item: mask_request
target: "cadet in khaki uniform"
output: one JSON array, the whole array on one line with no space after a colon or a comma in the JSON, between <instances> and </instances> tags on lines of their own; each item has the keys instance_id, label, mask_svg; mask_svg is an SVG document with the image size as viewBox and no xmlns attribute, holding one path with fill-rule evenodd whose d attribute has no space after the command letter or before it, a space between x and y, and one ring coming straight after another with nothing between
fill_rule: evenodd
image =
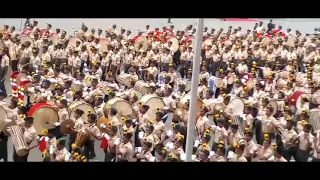
<instances>
[{"instance_id":1,"label":"cadet in khaki uniform","mask_svg":"<svg viewBox=\"0 0 320 180\"><path fill-rule=\"evenodd\" d=\"M148 141L144 142L141 152L138 152L138 154L136 154L137 162L149 162L152 158L153 157L151 151L152 146L152 142L146 142Z\"/></svg>"},{"instance_id":2,"label":"cadet in khaki uniform","mask_svg":"<svg viewBox=\"0 0 320 180\"><path fill-rule=\"evenodd\" d=\"M84 154L88 159L92 159L95 158L96 155L94 147L94 143L96 139L100 140L101 138L101 134L99 129L96 125L97 115L93 114L89 114L88 117L89 127L85 129L86 133L88 133L90 136L89 140L84 144Z\"/></svg>"},{"instance_id":3,"label":"cadet in khaki uniform","mask_svg":"<svg viewBox=\"0 0 320 180\"><path fill-rule=\"evenodd\" d=\"M120 144L118 148L117 149L117 162L130 162L128 161L132 160L134 151L133 150L133 146L130 141L133 135L132 133L124 133Z\"/></svg>"},{"instance_id":4,"label":"cadet in khaki uniform","mask_svg":"<svg viewBox=\"0 0 320 180\"><path fill-rule=\"evenodd\" d=\"M216 151L216 150L218 146L221 141L224 143L227 137L228 137L228 133L224 126L225 124L225 120L222 118L221 118L216 121L217 123L217 125L212 125L210 128L211 132L212 131L214 135L214 142L212 146L212 150L215 151Z\"/></svg>"},{"instance_id":5,"label":"cadet in khaki uniform","mask_svg":"<svg viewBox=\"0 0 320 180\"><path fill-rule=\"evenodd\" d=\"M278 147L280 148L283 155L286 160L290 161L293 156L295 160L296 158L297 160L296 153L296 144L294 144L294 140L297 139L298 134L296 132L293 128L294 128L294 123L292 119L288 119L286 125L286 127L282 135L282 141L283 147Z\"/></svg>"},{"instance_id":6,"label":"cadet in khaki uniform","mask_svg":"<svg viewBox=\"0 0 320 180\"><path fill-rule=\"evenodd\" d=\"M251 163L251 159L255 156L257 149L257 145L253 140L253 132L249 130L245 132L245 138L244 136L245 141L243 142L245 146L244 150L243 155L249 163L250 161Z\"/></svg>"},{"instance_id":7,"label":"cadet in khaki uniform","mask_svg":"<svg viewBox=\"0 0 320 180\"><path fill-rule=\"evenodd\" d=\"M229 161L232 162L247 162L247 160L244 156L243 153L244 155L245 145L243 144L241 144L237 146L235 150L236 155L232 157Z\"/></svg>"},{"instance_id":8,"label":"cadet in khaki uniform","mask_svg":"<svg viewBox=\"0 0 320 180\"><path fill-rule=\"evenodd\" d=\"M120 139L117 136L118 131L118 127L116 126L111 126L111 128L109 132L110 139L108 141L108 146L106 151L105 149L105 162L110 162L115 160L116 155L116 151L117 145L118 147L120 143Z\"/></svg>"},{"instance_id":9,"label":"cadet in khaki uniform","mask_svg":"<svg viewBox=\"0 0 320 180\"><path fill-rule=\"evenodd\" d=\"M238 144L242 137L238 131L239 127L239 125L237 124L231 124L230 126L231 130L228 131L227 144L227 145L231 146L235 143L237 143Z\"/></svg>"},{"instance_id":10,"label":"cadet in khaki uniform","mask_svg":"<svg viewBox=\"0 0 320 180\"><path fill-rule=\"evenodd\" d=\"M205 107L202 107L200 111L200 113L198 118L196 122L197 136L197 137L201 137L205 131L206 129L210 128L210 125L209 120L206 116L206 114L208 111L209 110Z\"/></svg>"},{"instance_id":11,"label":"cadet in khaki uniform","mask_svg":"<svg viewBox=\"0 0 320 180\"><path fill-rule=\"evenodd\" d=\"M51 158L51 161L54 162L64 162L66 161L66 157L69 152L68 151L65 146L66 142L66 139L59 139L58 141L57 148L54 152Z\"/></svg>"},{"instance_id":12,"label":"cadet in khaki uniform","mask_svg":"<svg viewBox=\"0 0 320 180\"><path fill-rule=\"evenodd\" d=\"M30 151L31 150L39 145L39 137L33 125L33 121L34 121L33 117L27 117L23 120L25 121L23 129L24 129L23 137L27 145L26 150ZM27 162L29 154L29 152L27 155L23 156L18 156L15 150L14 149L13 158L14 162ZM33 142L37 142L33 145L31 143Z\"/></svg>"},{"instance_id":13,"label":"cadet in khaki uniform","mask_svg":"<svg viewBox=\"0 0 320 180\"><path fill-rule=\"evenodd\" d=\"M154 127L154 131L158 139L162 140L164 137L163 138L164 132L166 132L165 125L162 120L163 116L164 118L164 113L160 112L157 112L156 115L155 124L153 125Z\"/></svg>"},{"instance_id":14,"label":"cadet in khaki uniform","mask_svg":"<svg viewBox=\"0 0 320 180\"><path fill-rule=\"evenodd\" d=\"M278 147L275 143L273 146L273 156L268 159L268 162L288 162L288 160L287 160L282 156L281 152L282 152L280 147Z\"/></svg>"},{"instance_id":15,"label":"cadet in khaki uniform","mask_svg":"<svg viewBox=\"0 0 320 180\"><path fill-rule=\"evenodd\" d=\"M269 137L265 137L265 141L264 139L263 144L262 146L261 144L257 151L258 160L256 161L261 162L265 162L272 156L273 152L273 150L271 149Z\"/></svg>"},{"instance_id":16,"label":"cadet in khaki uniform","mask_svg":"<svg viewBox=\"0 0 320 180\"><path fill-rule=\"evenodd\" d=\"M102 101L104 100L103 97L97 97L94 103L95 105L94 110L96 111L97 117L98 118L102 117L104 116L104 112L103 107L104 109L105 103Z\"/></svg>"},{"instance_id":17,"label":"cadet in khaki uniform","mask_svg":"<svg viewBox=\"0 0 320 180\"><path fill-rule=\"evenodd\" d=\"M72 145L75 141L78 131L79 133L84 127L84 123L81 118L81 116L85 113L82 110L78 109L76 109L74 115L75 123L74 127L69 127L72 133L70 134L69 143L69 149L70 151L72 149Z\"/></svg>"},{"instance_id":18,"label":"cadet in khaki uniform","mask_svg":"<svg viewBox=\"0 0 320 180\"><path fill-rule=\"evenodd\" d=\"M210 162L225 162L227 161L225 157L226 151L226 147L225 149L224 145L220 144L219 145L216 151L215 150L215 154L210 158Z\"/></svg>"},{"instance_id":19,"label":"cadet in khaki uniform","mask_svg":"<svg viewBox=\"0 0 320 180\"><path fill-rule=\"evenodd\" d=\"M296 161L299 162L307 162L313 141L314 136L311 133L312 126L309 124L305 124L302 132L300 132L298 136L294 142L297 142L298 144L297 153L297 157Z\"/></svg>"}]
</instances>

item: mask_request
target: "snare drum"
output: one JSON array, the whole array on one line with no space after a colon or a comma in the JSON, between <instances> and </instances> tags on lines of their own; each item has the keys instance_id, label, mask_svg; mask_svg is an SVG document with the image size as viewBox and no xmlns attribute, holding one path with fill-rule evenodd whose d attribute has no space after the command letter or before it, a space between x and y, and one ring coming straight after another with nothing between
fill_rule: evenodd
<instances>
[{"instance_id":1,"label":"snare drum","mask_svg":"<svg viewBox=\"0 0 320 180\"><path fill-rule=\"evenodd\" d=\"M146 94L148 91L147 84L143 81L139 80L141 81L137 81L134 86L134 90L141 92L142 94Z\"/></svg>"},{"instance_id":2,"label":"snare drum","mask_svg":"<svg viewBox=\"0 0 320 180\"><path fill-rule=\"evenodd\" d=\"M82 119L84 123L87 123L88 118L88 114L96 114L96 113L93 107L89 104L84 103L82 104L74 104L69 107L68 111L70 115L70 119L73 120L75 120L74 115L76 109L79 109L83 111L85 113L81 116L81 120Z\"/></svg>"},{"instance_id":3,"label":"snare drum","mask_svg":"<svg viewBox=\"0 0 320 180\"><path fill-rule=\"evenodd\" d=\"M82 131L81 131L78 133L77 134L75 141L76 146L82 148L87 141L89 140L90 136L90 135Z\"/></svg>"},{"instance_id":4,"label":"snare drum","mask_svg":"<svg viewBox=\"0 0 320 180\"><path fill-rule=\"evenodd\" d=\"M165 107L165 105L162 99L155 95L147 94L149 95L144 95L139 101L139 106L141 107L143 105L148 105L150 107L147 113L149 118L152 120L155 120L156 116L156 113Z\"/></svg>"},{"instance_id":5,"label":"snare drum","mask_svg":"<svg viewBox=\"0 0 320 180\"><path fill-rule=\"evenodd\" d=\"M109 111L111 108L115 108L118 112L117 117L118 115L118 119L120 119L122 115L123 116L127 117L133 114L133 109L131 105L128 102L121 98L115 97L117 98L110 99L106 104L104 108L104 111L105 115L108 115L108 118L111 119L111 117L109 113Z\"/></svg>"},{"instance_id":6,"label":"snare drum","mask_svg":"<svg viewBox=\"0 0 320 180\"><path fill-rule=\"evenodd\" d=\"M29 152L25 149L27 146L26 142L25 142L22 129L19 125L14 125L16 126L11 126L9 129L9 133L10 133L15 150L18 156L24 156L28 154Z\"/></svg>"}]
</instances>

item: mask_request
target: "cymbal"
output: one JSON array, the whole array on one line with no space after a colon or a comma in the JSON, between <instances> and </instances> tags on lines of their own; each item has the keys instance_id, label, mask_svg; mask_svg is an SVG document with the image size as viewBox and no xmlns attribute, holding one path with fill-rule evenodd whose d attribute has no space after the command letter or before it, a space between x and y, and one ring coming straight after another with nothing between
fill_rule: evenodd
<instances>
[{"instance_id":1,"label":"cymbal","mask_svg":"<svg viewBox=\"0 0 320 180\"><path fill-rule=\"evenodd\" d=\"M60 132L63 134L70 134L71 132L69 128L66 127L69 125L69 127L74 127L75 123L74 121L69 119L70 120L67 120L63 121L60 125Z\"/></svg>"}]
</instances>

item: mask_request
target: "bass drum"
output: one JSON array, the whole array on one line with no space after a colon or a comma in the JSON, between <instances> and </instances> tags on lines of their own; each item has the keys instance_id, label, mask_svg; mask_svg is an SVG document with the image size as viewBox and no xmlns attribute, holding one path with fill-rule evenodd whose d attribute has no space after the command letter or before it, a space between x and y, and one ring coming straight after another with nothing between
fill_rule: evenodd
<instances>
[{"instance_id":1,"label":"bass drum","mask_svg":"<svg viewBox=\"0 0 320 180\"><path fill-rule=\"evenodd\" d=\"M186 95L180 100L178 104L178 108L183 108L183 107L186 103L186 102L190 101L191 97L188 93L187 95ZM200 112L201 106L202 108L203 102L199 99L197 99L196 107L196 111L197 113Z\"/></svg>"},{"instance_id":2,"label":"bass drum","mask_svg":"<svg viewBox=\"0 0 320 180\"><path fill-rule=\"evenodd\" d=\"M149 95L144 95L139 101L139 106L141 107L143 105L148 105L150 107L147 113L150 120L155 120L156 116L156 113L161 110L165 107L165 104L162 99L155 95L153 95L147 94Z\"/></svg>"},{"instance_id":3,"label":"bass drum","mask_svg":"<svg viewBox=\"0 0 320 180\"><path fill-rule=\"evenodd\" d=\"M304 97L308 98L310 101L310 96L302 91L296 91L294 92L290 95L289 100L297 109L298 110L300 110L301 106L301 98ZM307 106L309 106L309 103L307 103Z\"/></svg>"},{"instance_id":4,"label":"bass drum","mask_svg":"<svg viewBox=\"0 0 320 180\"><path fill-rule=\"evenodd\" d=\"M146 94L148 92L148 88L146 87L147 85L145 82L140 80L141 81L137 81L134 86L134 90L141 92L142 94Z\"/></svg>"},{"instance_id":5,"label":"bass drum","mask_svg":"<svg viewBox=\"0 0 320 180\"><path fill-rule=\"evenodd\" d=\"M2 107L0 105L0 132L2 132L5 128L6 124L7 114L6 110Z\"/></svg>"},{"instance_id":6,"label":"bass drum","mask_svg":"<svg viewBox=\"0 0 320 180\"><path fill-rule=\"evenodd\" d=\"M133 113L133 109L131 105L128 102L121 98L117 98L117 97L112 99L108 101L104 107L104 112L106 116L107 114L108 119L109 119L113 118L111 117L109 112L111 108L115 108L118 112L117 117L119 119L121 119L121 116L123 116L127 117L132 115Z\"/></svg>"},{"instance_id":7,"label":"bass drum","mask_svg":"<svg viewBox=\"0 0 320 180\"><path fill-rule=\"evenodd\" d=\"M79 109L83 111L85 113L81 116L81 120L82 119L84 123L87 123L88 118L88 114L96 114L95 110L94 109L91 105L84 103L82 104L73 105L69 106L72 108L68 111L70 112L71 111L70 115L70 119L73 120L75 120L74 115L76 109Z\"/></svg>"},{"instance_id":8,"label":"bass drum","mask_svg":"<svg viewBox=\"0 0 320 180\"><path fill-rule=\"evenodd\" d=\"M245 105L244 101L240 98L236 96L232 95L231 96L230 105L232 106L233 116L235 116L242 115L244 111Z\"/></svg>"},{"instance_id":9,"label":"bass drum","mask_svg":"<svg viewBox=\"0 0 320 180\"><path fill-rule=\"evenodd\" d=\"M58 122L59 118L57 111L53 108L48 106L43 105L45 106L41 106L36 109L35 110L31 115L34 119L34 126L36 130L36 132L40 135L46 135L44 134L43 134L43 130L52 127L54 123ZM46 123L48 121L52 124L48 124Z\"/></svg>"},{"instance_id":10,"label":"bass drum","mask_svg":"<svg viewBox=\"0 0 320 180\"><path fill-rule=\"evenodd\" d=\"M118 77L118 81L119 83L128 87L130 85L131 81L130 75L129 77L128 74L123 73L125 74L120 74Z\"/></svg>"}]
</instances>

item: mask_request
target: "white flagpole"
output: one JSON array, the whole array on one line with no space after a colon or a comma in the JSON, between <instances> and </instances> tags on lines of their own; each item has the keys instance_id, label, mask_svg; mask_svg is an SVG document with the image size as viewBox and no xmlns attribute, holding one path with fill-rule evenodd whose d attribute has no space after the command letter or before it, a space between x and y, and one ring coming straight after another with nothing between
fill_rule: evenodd
<instances>
[{"instance_id":1,"label":"white flagpole","mask_svg":"<svg viewBox=\"0 0 320 180\"><path fill-rule=\"evenodd\" d=\"M193 145L195 126L195 117L197 112L195 112L197 101L197 94L199 78L200 67L201 57L202 39L204 24L204 19L200 18L197 23L196 34L194 50L193 66L192 73L192 85L191 94L190 105L189 107L190 111L188 119L187 131L186 148L186 162L191 162L192 160L193 149Z\"/></svg>"}]
</instances>

